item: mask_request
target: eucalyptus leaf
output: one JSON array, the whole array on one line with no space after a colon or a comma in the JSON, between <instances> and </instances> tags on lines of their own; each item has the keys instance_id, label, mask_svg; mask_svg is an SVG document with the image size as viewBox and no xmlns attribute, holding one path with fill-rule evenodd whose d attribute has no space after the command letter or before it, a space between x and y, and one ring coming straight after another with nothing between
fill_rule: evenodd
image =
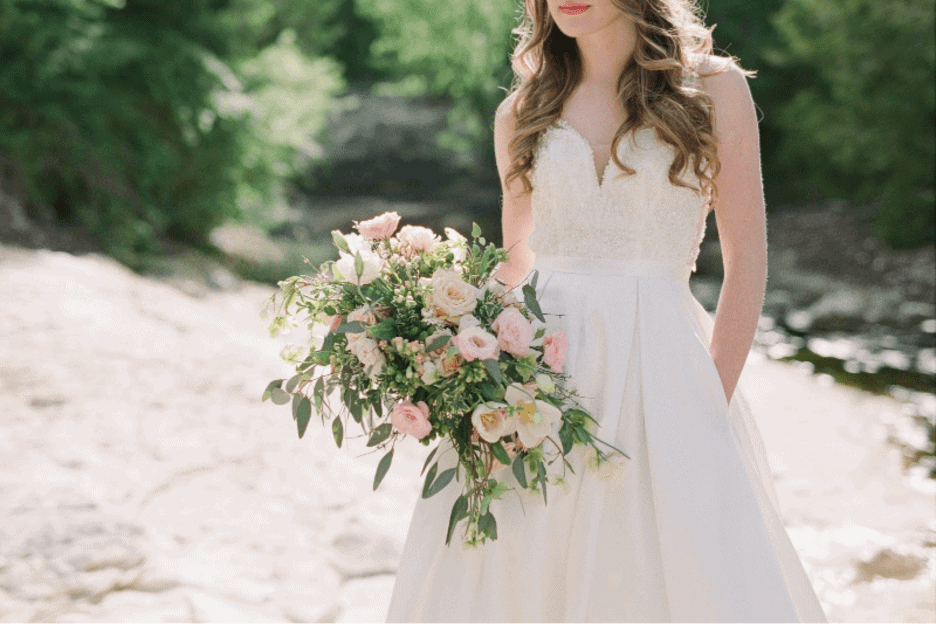
<instances>
[{"instance_id":1,"label":"eucalyptus leaf","mask_svg":"<svg viewBox=\"0 0 936 624\"><path fill-rule=\"evenodd\" d=\"M297 393L292 396L292 402L291 407L292 417L297 420L297 410L299 403L302 398L301 394Z\"/></svg>"},{"instance_id":2,"label":"eucalyptus leaf","mask_svg":"<svg viewBox=\"0 0 936 624\"><path fill-rule=\"evenodd\" d=\"M462 493L456 500L453 506L450 516L449 524L446 537L446 544L449 545L456 524L468 514L468 501L466 496Z\"/></svg>"},{"instance_id":3,"label":"eucalyptus leaf","mask_svg":"<svg viewBox=\"0 0 936 624\"><path fill-rule=\"evenodd\" d=\"M392 318L388 318L375 325L368 327L367 330L373 337L379 340L389 340L397 335L396 325L394 320Z\"/></svg>"},{"instance_id":4,"label":"eucalyptus leaf","mask_svg":"<svg viewBox=\"0 0 936 624\"><path fill-rule=\"evenodd\" d=\"M359 333L365 331L365 326L359 321L353 321L351 322L346 322L341 324L331 332L337 334L346 333Z\"/></svg>"},{"instance_id":5,"label":"eucalyptus leaf","mask_svg":"<svg viewBox=\"0 0 936 624\"><path fill-rule=\"evenodd\" d=\"M286 392L293 393L295 390L302 377L302 374L297 374L288 380L285 387Z\"/></svg>"},{"instance_id":6,"label":"eucalyptus leaf","mask_svg":"<svg viewBox=\"0 0 936 624\"><path fill-rule=\"evenodd\" d=\"M451 468L440 473L437 479L433 482L428 491L426 498L430 497L442 490L452 479L454 477L456 469L455 468Z\"/></svg>"},{"instance_id":7,"label":"eucalyptus leaf","mask_svg":"<svg viewBox=\"0 0 936 624\"><path fill-rule=\"evenodd\" d=\"M274 388L280 388L284 380L283 379L279 379L270 382L265 389L261 400L265 401L271 398L271 393Z\"/></svg>"},{"instance_id":8,"label":"eucalyptus leaf","mask_svg":"<svg viewBox=\"0 0 936 624\"><path fill-rule=\"evenodd\" d=\"M311 410L312 406L310 400L304 396L301 399L297 408L297 421L298 435L300 439L303 437L311 417Z\"/></svg>"},{"instance_id":9,"label":"eucalyptus leaf","mask_svg":"<svg viewBox=\"0 0 936 624\"><path fill-rule=\"evenodd\" d=\"M319 378L316 383L313 390L313 397L315 404L316 409L319 410L321 409L324 399L324 380L321 378Z\"/></svg>"},{"instance_id":10,"label":"eucalyptus leaf","mask_svg":"<svg viewBox=\"0 0 936 624\"><path fill-rule=\"evenodd\" d=\"M534 290L536 290L535 289L537 285L539 275L539 271L538 270L534 270L531 277L530 284Z\"/></svg>"},{"instance_id":11,"label":"eucalyptus leaf","mask_svg":"<svg viewBox=\"0 0 936 624\"><path fill-rule=\"evenodd\" d=\"M497 360L493 359L486 359L482 361L486 370L495 383L502 384L503 382L499 365Z\"/></svg>"},{"instance_id":12,"label":"eucalyptus leaf","mask_svg":"<svg viewBox=\"0 0 936 624\"><path fill-rule=\"evenodd\" d=\"M445 346L449 343L451 337L447 335L443 335L436 338L431 342L427 344L426 349L427 352L432 352Z\"/></svg>"},{"instance_id":13,"label":"eucalyptus leaf","mask_svg":"<svg viewBox=\"0 0 936 624\"><path fill-rule=\"evenodd\" d=\"M435 455L439 448L440 444L435 447L430 453L426 459L423 467L420 473L422 475L425 471L430 462Z\"/></svg>"},{"instance_id":14,"label":"eucalyptus leaf","mask_svg":"<svg viewBox=\"0 0 936 624\"><path fill-rule=\"evenodd\" d=\"M347 253L350 253L350 248L346 240L340 231L334 230L332 233L333 242L338 249Z\"/></svg>"},{"instance_id":15,"label":"eucalyptus leaf","mask_svg":"<svg viewBox=\"0 0 936 624\"><path fill-rule=\"evenodd\" d=\"M536 297L535 289L529 284L523 286L522 290L524 297L524 301L527 307L538 320L545 323L545 318L541 310Z\"/></svg>"},{"instance_id":16,"label":"eucalyptus leaf","mask_svg":"<svg viewBox=\"0 0 936 624\"><path fill-rule=\"evenodd\" d=\"M505 465L511 465L511 460L508 454L499 441L490 445L491 450L496 459L501 463Z\"/></svg>"},{"instance_id":17,"label":"eucalyptus leaf","mask_svg":"<svg viewBox=\"0 0 936 624\"><path fill-rule=\"evenodd\" d=\"M559 432L559 436L562 444L562 450L564 455L569 453L573 445L573 441L572 437L571 428L567 427L562 427Z\"/></svg>"},{"instance_id":18,"label":"eucalyptus leaf","mask_svg":"<svg viewBox=\"0 0 936 624\"><path fill-rule=\"evenodd\" d=\"M539 480L542 487L544 499L544 504L548 505L547 492L547 482L545 466L541 460L537 465L538 480Z\"/></svg>"},{"instance_id":19,"label":"eucalyptus leaf","mask_svg":"<svg viewBox=\"0 0 936 624\"><path fill-rule=\"evenodd\" d=\"M376 446L388 438L392 432L392 423L384 423L374 429L370 438L366 445L368 447Z\"/></svg>"},{"instance_id":20,"label":"eucalyptus leaf","mask_svg":"<svg viewBox=\"0 0 936 624\"><path fill-rule=\"evenodd\" d=\"M270 392L270 396L273 403L279 405L284 405L290 402L291 398L290 394L278 387L274 387Z\"/></svg>"},{"instance_id":21,"label":"eucalyptus leaf","mask_svg":"<svg viewBox=\"0 0 936 624\"><path fill-rule=\"evenodd\" d=\"M496 521L492 513L489 511L480 517L478 526L481 531L486 534L492 539L497 539L497 534Z\"/></svg>"},{"instance_id":22,"label":"eucalyptus leaf","mask_svg":"<svg viewBox=\"0 0 936 624\"><path fill-rule=\"evenodd\" d=\"M378 465L373 485L373 489L376 490L387 472L391 464L393 455L393 448L389 452L382 457Z\"/></svg>"},{"instance_id":23,"label":"eucalyptus leaf","mask_svg":"<svg viewBox=\"0 0 936 624\"><path fill-rule=\"evenodd\" d=\"M343 425L340 416L336 416L332 423L332 430L336 445L340 448L342 444L343 438Z\"/></svg>"},{"instance_id":24,"label":"eucalyptus leaf","mask_svg":"<svg viewBox=\"0 0 936 624\"><path fill-rule=\"evenodd\" d=\"M428 493L434 479L438 470L438 462L435 462L430 468L427 474L424 482L424 486L422 492L422 498L428 498L429 494Z\"/></svg>"},{"instance_id":25,"label":"eucalyptus leaf","mask_svg":"<svg viewBox=\"0 0 936 624\"><path fill-rule=\"evenodd\" d=\"M526 489L528 485L525 473L524 458L522 454L518 453L515 457L512 466L513 473L522 488Z\"/></svg>"}]
</instances>

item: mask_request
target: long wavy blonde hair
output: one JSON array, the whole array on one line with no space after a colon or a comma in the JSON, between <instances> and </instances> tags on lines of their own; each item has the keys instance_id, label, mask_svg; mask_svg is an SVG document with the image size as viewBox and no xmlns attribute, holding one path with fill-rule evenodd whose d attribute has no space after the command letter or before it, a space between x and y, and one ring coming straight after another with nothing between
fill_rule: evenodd
<instances>
[{"instance_id":1,"label":"long wavy blonde hair","mask_svg":"<svg viewBox=\"0 0 936 624\"><path fill-rule=\"evenodd\" d=\"M696 0L612 0L613 4L634 21L637 33L637 48L618 79L618 94L628 116L627 121L617 129L611 144L611 155L616 165L628 175L636 173L618 158L618 145L628 132L646 125L654 126L661 140L675 147L677 153L668 172L670 183L703 192L709 190L709 204L718 196L714 180L721 168L713 129L712 98L700 89L698 79L724 72L729 63L710 73L700 73L697 59L712 52L712 28L704 26ZM516 134L510 143L511 165L505 177L505 184L520 177L527 192L532 190L530 179L536 146L545 130L559 119L563 104L582 80L582 66L575 40L562 33L550 15L546 0L525 0L522 22L512 31L519 39L512 55L514 81L510 92L516 124ZM684 183L679 176L689 163L700 182L699 188ZM749 77L756 72L741 70ZM725 57L736 62L736 57Z\"/></svg>"}]
</instances>

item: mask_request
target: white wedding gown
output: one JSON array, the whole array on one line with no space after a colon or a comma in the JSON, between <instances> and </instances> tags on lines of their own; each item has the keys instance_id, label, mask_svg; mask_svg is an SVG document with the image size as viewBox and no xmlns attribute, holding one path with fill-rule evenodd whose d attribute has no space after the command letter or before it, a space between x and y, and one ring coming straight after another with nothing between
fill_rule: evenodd
<instances>
[{"instance_id":1,"label":"white wedding gown","mask_svg":"<svg viewBox=\"0 0 936 624\"><path fill-rule=\"evenodd\" d=\"M699 193L672 185L666 177L675 149L659 140L652 128L642 128L620 143L620 157L638 173L624 177L610 160L599 184L589 143L561 119L544 133L537 150L532 178L535 228L529 239L539 273L537 289L544 312L560 314L570 344L567 371L601 428L595 434L631 456L615 476L603 479L583 465L579 446L568 456L577 474L567 473L564 485L548 485L548 506L538 492L509 493L491 504L499 538L469 550L461 544L462 521L446 547L445 536L451 508L463 485L455 480L435 496L417 501L399 565L386 621L623 621L826 622L821 606L781 521L761 439L740 383L729 406L708 348L714 321L690 292L688 283L704 232L706 209ZM443 454L439 471L455 465L455 452ZM510 469L495 475L520 490ZM561 474L561 461L555 462L549 474Z\"/></svg>"}]
</instances>

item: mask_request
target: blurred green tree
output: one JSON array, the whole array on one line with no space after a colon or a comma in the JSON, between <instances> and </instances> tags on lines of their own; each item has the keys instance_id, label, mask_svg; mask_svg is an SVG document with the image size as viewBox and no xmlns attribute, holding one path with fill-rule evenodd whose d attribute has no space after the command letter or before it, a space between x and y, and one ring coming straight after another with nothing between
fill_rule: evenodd
<instances>
[{"instance_id":1,"label":"blurred green tree","mask_svg":"<svg viewBox=\"0 0 936 624\"><path fill-rule=\"evenodd\" d=\"M512 76L510 69L511 31L516 23L521 3L517 0L464 0L460 2L440 2L436 0L357 0L358 10L377 26L378 35L371 48L377 66L385 71L394 84L382 86L381 91L410 96L423 95L448 98L454 103L450 116L450 130L438 137L441 143L457 152L466 153L474 147L488 144L492 135L493 112L504 95L502 87L509 86ZM481 156L488 156L489 149L485 148Z\"/></svg>"},{"instance_id":2,"label":"blurred green tree","mask_svg":"<svg viewBox=\"0 0 936 624\"><path fill-rule=\"evenodd\" d=\"M325 59L309 59L299 50L294 36L279 37L248 62L239 57L250 50L229 31L230 20L221 19L231 6L230 0L7 0L0 4L0 151L10 185L20 189L33 216L51 212L61 221L86 225L94 231L109 252L131 265L143 254L155 250L157 240L165 234L197 243L204 241L211 228L226 218L253 214L258 216L283 203L281 180L312 151L306 142L320 129L342 86L337 65Z\"/></svg>"},{"instance_id":3,"label":"blurred green tree","mask_svg":"<svg viewBox=\"0 0 936 624\"><path fill-rule=\"evenodd\" d=\"M930 0L893 0L883 3L872 0L787 0L773 21L781 38L781 46L764 52L772 65L785 71L791 93L777 116L784 133L780 156L785 164L798 163L803 174L825 193L856 203L875 205L877 233L894 248L907 248L934 243L934 164L936 157L934 118L936 107L933 78L936 67L936 46L934 42L934 3ZM790 71L801 73L795 80Z\"/></svg>"}]
</instances>

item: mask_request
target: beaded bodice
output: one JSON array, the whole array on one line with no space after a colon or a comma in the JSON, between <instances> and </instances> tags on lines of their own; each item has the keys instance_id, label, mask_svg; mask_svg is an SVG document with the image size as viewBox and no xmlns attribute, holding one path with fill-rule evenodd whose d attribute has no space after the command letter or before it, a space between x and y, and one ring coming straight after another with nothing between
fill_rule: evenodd
<instances>
[{"instance_id":1,"label":"beaded bodice","mask_svg":"<svg viewBox=\"0 0 936 624\"><path fill-rule=\"evenodd\" d=\"M675 148L658 139L654 127L639 128L619 142L619 159L637 172L628 176L609 159L600 183L596 174L592 149L587 140L565 121L560 119L543 133L534 155L534 167L531 175L534 228L528 240L531 250L538 255L554 255L613 260L619 262L650 260L667 264L686 277L694 270L700 244L705 232L705 219L708 209L706 198L695 190L674 185L668 180L668 171L675 154ZM688 183L698 186L694 179Z\"/></svg>"}]
</instances>

